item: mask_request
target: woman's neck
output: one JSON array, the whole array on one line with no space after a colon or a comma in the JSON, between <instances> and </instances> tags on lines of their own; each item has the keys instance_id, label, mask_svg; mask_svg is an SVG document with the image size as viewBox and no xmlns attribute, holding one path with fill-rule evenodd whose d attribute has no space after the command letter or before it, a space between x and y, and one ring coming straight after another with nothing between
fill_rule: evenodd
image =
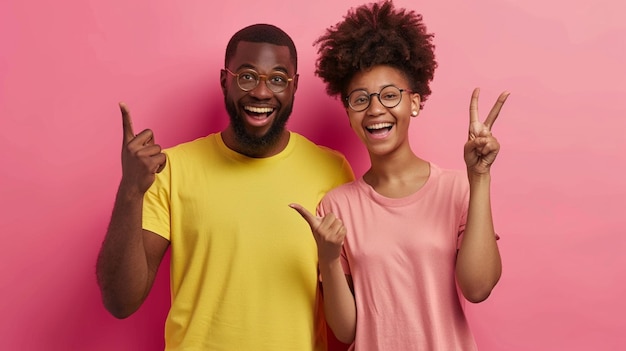
<instances>
[{"instance_id":1,"label":"woman's neck","mask_svg":"<svg viewBox=\"0 0 626 351\"><path fill-rule=\"evenodd\" d=\"M414 153L411 152L398 155L379 157L374 157L370 154L371 165L370 169L364 174L363 178L365 182L374 188L374 190L384 196L392 198L399 198L407 196L416 192L426 183L430 174L430 166L428 162L418 157Z\"/></svg>"}]
</instances>

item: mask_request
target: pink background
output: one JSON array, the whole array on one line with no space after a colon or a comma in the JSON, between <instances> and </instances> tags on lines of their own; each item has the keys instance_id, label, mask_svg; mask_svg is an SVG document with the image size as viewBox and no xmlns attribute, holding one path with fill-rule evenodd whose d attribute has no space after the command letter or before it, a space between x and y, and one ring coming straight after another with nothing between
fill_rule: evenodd
<instances>
[{"instance_id":1,"label":"pink background","mask_svg":"<svg viewBox=\"0 0 626 351\"><path fill-rule=\"evenodd\" d=\"M281 1L207 1L69 0L64 2L4 0L0 3L0 186L2 243L0 247L0 339L4 350L162 350L163 323L169 301L167 268L161 270L151 295L139 312L124 321L114 319L102 308L93 267L106 228L120 175L121 119L116 105L121 99L129 104L136 129L152 128L161 146L169 146L221 129L226 121L218 79L227 40L237 29L254 22L274 22L292 35L299 50L300 83L290 127L314 140L344 152L360 176L368 162L365 151L351 132L339 103L325 96L322 82L312 74L316 51L312 44L324 28L339 21L349 7L363 3L355 0ZM432 95L411 130L414 150L444 167L463 168L462 147L467 130L469 97L474 86L482 87L480 105L483 117L503 89L512 92L493 130L503 147L493 171L493 206L504 266L503 278L488 301L467 308L480 350L626 350L626 244L623 167L626 162L626 28L621 1L422 1L396 0L396 4L421 11L430 31L434 31L438 64Z\"/></svg>"}]
</instances>

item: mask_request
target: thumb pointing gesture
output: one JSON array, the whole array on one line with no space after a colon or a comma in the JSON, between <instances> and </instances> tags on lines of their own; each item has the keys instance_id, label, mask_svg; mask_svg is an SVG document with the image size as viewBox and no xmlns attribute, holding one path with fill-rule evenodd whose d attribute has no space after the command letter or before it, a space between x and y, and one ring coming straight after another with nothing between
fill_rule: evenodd
<instances>
[{"instance_id":1,"label":"thumb pointing gesture","mask_svg":"<svg viewBox=\"0 0 626 351\"><path fill-rule=\"evenodd\" d=\"M339 259L343 242L346 235L347 231L342 221L333 214L329 213L323 217L319 217L312 214L302 206L298 204L292 203L289 206L297 211L307 222L311 228L314 237L318 247L318 257L320 261L330 262Z\"/></svg>"},{"instance_id":2,"label":"thumb pointing gesture","mask_svg":"<svg viewBox=\"0 0 626 351\"><path fill-rule=\"evenodd\" d=\"M307 222L310 226L312 230L313 231L314 231L318 228L322 221L322 219L312 214L305 208L299 204L292 203L289 206L297 211Z\"/></svg>"}]
</instances>

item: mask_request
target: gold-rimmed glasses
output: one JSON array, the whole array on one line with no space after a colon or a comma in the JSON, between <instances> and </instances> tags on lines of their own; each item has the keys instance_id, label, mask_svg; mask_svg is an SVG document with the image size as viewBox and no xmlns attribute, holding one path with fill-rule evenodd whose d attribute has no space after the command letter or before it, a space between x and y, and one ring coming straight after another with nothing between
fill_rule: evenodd
<instances>
[{"instance_id":1,"label":"gold-rimmed glasses","mask_svg":"<svg viewBox=\"0 0 626 351\"><path fill-rule=\"evenodd\" d=\"M256 71L252 69L244 69L235 73L226 68L225 69L228 73L234 76L240 89L247 92L256 88L261 80L265 80L266 85L273 93L280 93L286 89L295 76L290 78L284 73L280 71L274 71L267 75L260 74Z\"/></svg>"}]
</instances>

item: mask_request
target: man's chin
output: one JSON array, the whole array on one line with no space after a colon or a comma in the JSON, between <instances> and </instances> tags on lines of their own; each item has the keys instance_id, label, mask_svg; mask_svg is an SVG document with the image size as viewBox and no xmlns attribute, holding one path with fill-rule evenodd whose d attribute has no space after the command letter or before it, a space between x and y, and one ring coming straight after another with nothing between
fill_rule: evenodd
<instances>
[{"instance_id":1,"label":"man's chin","mask_svg":"<svg viewBox=\"0 0 626 351\"><path fill-rule=\"evenodd\" d=\"M284 130L284 125L274 125L265 133L261 135L248 132L240 119L239 121L232 121L231 120L235 138L244 154L251 156L259 156L264 154L271 149L280 141L280 137Z\"/></svg>"},{"instance_id":2,"label":"man's chin","mask_svg":"<svg viewBox=\"0 0 626 351\"><path fill-rule=\"evenodd\" d=\"M246 121L251 117L247 116L240 116L234 104L227 102L226 106L230 117L230 121L234 134L236 140L244 154L251 156L259 156L264 154L275 146L280 140L281 136L285 130L288 119L291 112L291 107L280 113L275 110L275 115L270 117L270 125L266 132L262 135L250 133L247 129ZM251 127L256 128L256 126Z\"/></svg>"}]
</instances>

